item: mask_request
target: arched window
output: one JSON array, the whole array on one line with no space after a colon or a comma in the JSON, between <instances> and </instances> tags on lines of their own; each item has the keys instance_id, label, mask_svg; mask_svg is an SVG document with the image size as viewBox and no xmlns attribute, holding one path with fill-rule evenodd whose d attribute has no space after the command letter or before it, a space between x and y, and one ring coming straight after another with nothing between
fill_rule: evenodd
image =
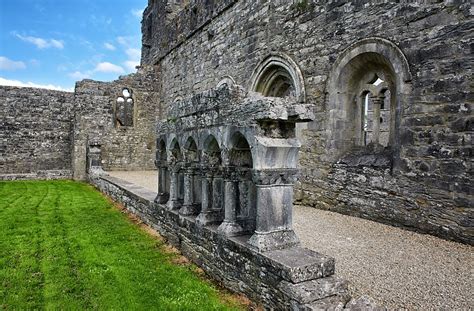
<instances>
[{"instance_id":1,"label":"arched window","mask_svg":"<svg viewBox=\"0 0 474 311\"><path fill-rule=\"evenodd\" d=\"M356 43L346 49L335 62L327 87L329 95L328 111L329 155L335 160L354 146L373 146L377 149L390 148L394 161L398 157L399 149L399 131L402 110L404 106L408 105L409 98L411 77L407 60L396 45L387 40L379 38L369 38Z\"/></svg>"},{"instance_id":2,"label":"arched window","mask_svg":"<svg viewBox=\"0 0 474 311\"><path fill-rule=\"evenodd\" d=\"M359 86L361 95L355 100L355 113L354 124L355 144L361 146L366 146L370 144L380 145L386 148L389 144L390 124L391 120L390 101L391 101L389 88L391 87L377 73L369 72L368 78L363 78Z\"/></svg>"},{"instance_id":3,"label":"arched window","mask_svg":"<svg viewBox=\"0 0 474 311\"><path fill-rule=\"evenodd\" d=\"M305 98L305 93L304 82L301 71L295 62L289 57L283 54L275 55L271 55L264 59L255 70L253 74L251 90L260 93L264 96L273 97L292 97L299 102L304 102Z\"/></svg>"},{"instance_id":4,"label":"arched window","mask_svg":"<svg viewBox=\"0 0 474 311\"><path fill-rule=\"evenodd\" d=\"M132 127L134 124L134 103L133 94L131 90L127 88L122 88L122 94L116 99L115 114L115 123L117 127L121 126L122 127Z\"/></svg>"}]
</instances>

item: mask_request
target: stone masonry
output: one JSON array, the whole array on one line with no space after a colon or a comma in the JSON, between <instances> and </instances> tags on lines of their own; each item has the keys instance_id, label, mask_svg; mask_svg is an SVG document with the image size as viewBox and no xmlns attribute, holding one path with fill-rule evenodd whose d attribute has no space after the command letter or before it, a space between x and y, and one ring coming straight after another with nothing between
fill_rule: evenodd
<instances>
[{"instance_id":1,"label":"stone masonry","mask_svg":"<svg viewBox=\"0 0 474 311\"><path fill-rule=\"evenodd\" d=\"M472 121L473 7L466 1L417 2L311 1L254 1L246 0L210 1L191 1L149 1L142 24L143 37L142 66L159 64L162 89L160 96L164 111L183 98L215 87L220 81L230 80L250 91L258 91L265 95L280 96L270 83L289 83L302 101L313 106L315 120L296 129L302 143L300 160L301 176L294 198L303 204L362 217L467 243L473 244L472 147ZM384 83L375 86L379 78ZM369 108L364 116L364 106Z\"/></svg>"},{"instance_id":2,"label":"stone masonry","mask_svg":"<svg viewBox=\"0 0 474 311\"><path fill-rule=\"evenodd\" d=\"M279 0L275 1L231 0L149 0L142 22L142 60L137 72L112 82L78 81L74 94L25 88L0 87L1 127L0 178L64 178L87 179L159 231L212 276L233 290L243 292L269 308L322 309L361 308L366 301L348 303L346 282L334 277L334 261L330 258L301 248L292 227L292 202L362 217L474 245L474 219L472 177L473 92L472 87L474 8L468 1L361 1ZM152 169L156 166L159 172L159 188L156 196L104 174L104 170Z\"/></svg>"},{"instance_id":3,"label":"stone masonry","mask_svg":"<svg viewBox=\"0 0 474 311\"><path fill-rule=\"evenodd\" d=\"M72 178L71 163L71 139L72 119L74 112L74 94L72 93L29 88L5 87L0 87L0 143L0 173L7 179L26 178L39 175L43 178Z\"/></svg>"},{"instance_id":4,"label":"stone masonry","mask_svg":"<svg viewBox=\"0 0 474 311\"><path fill-rule=\"evenodd\" d=\"M157 119L160 114L159 102L155 99L159 85L154 70L141 70L139 73L122 77L114 82L101 82L86 80L77 83L74 93L62 92L30 88L21 88L0 86L1 127L0 138L0 179L37 178L73 178L81 180L86 178L86 155L89 145L99 144L101 148L101 165L108 170L123 170L154 169L155 145L155 136L154 131ZM128 115L132 123L122 126L118 121L119 115L117 99L122 97L125 89L131 94L129 98L134 100Z\"/></svg>"}]
</instances>

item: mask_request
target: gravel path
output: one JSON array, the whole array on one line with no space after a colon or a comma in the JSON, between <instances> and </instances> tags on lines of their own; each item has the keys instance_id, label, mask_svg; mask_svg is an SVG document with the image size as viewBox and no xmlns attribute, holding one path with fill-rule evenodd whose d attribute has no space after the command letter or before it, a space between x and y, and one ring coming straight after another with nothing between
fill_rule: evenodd
<instances>
[{"instance_id":1,"label":"gravel path","mask_svg":"<svg viewBox=\"0 0 474 311\"><path fill-rule=\"evenodd\" d=\"M350 281L352 294L356 296L366 294L372 297L379 303L387 306L392 309L424 310L431 309L467 310L474 309L474 247L444 240L431 236L416 233L366 220L301 206L296 206L294 212L294 228L301 240L303 246L336 258L336 274ZM157 172L148 171L146 172L111 172L110 175L130 181L153 191L157 189Z\"/></svg>"}]
</instances>

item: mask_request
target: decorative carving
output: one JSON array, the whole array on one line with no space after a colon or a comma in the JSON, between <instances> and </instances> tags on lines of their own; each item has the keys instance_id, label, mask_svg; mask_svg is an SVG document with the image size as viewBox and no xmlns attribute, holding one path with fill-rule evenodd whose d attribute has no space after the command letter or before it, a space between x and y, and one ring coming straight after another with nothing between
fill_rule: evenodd
<instances>
[{"instance_id":1,"label":"decorative carving","mask_svg":"<svg viewBox=\"0 0 474 311\"><path fill-rule=\"evenodd\" d=\"M284 185L288 185L293 184L297 181L298 175L298 169L288 169L276 169L254 170L252 172L252 179L256 185L277 185L279 184Z\"/></svg>"}]
</instances>

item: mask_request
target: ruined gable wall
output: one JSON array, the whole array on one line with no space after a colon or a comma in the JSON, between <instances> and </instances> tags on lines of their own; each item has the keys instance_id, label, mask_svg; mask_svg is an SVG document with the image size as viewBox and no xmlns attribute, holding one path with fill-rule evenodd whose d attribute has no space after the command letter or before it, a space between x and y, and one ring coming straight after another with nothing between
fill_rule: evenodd
<instances>
[{"instance_id":1,"label":"ruined gable wall","mask_svg":"<svg viewBox=\"0 0 474 311\"><path fill-rule=\"evenodd\" d=\"M161 64L163 85L162 98L164 105L172 105L174 100L213 87L225 76L232 76L236 83L248 88L255 68L268 55L274 52L285 52L298 64L303 74L306 91L306 102L314 104L317 118L306 130L300 160L302 171L301 183L297 196L304 204L351 214L432 233L444 237L472 243L473 217L470 167L472 166L472 92L470 84L473 63L472 42L473 17L471 6L460 1L432 4L367 3L363 1L332 1L328 3L308 1L260 1L240 0L221 10L213 10L211 15L203 4L193 11L194 0L173 21L159 24L160 11L154 11L155 27L160 26L149 43L153 52L141 62ZM339 158L334 159L329 138L340 129L330 121L328 80L336 60L350 44L369 37L385 38L396 44L408 61L411 77L408 101L401 109L399 164L393 172L391 167L338 163ZM197 16L212 16L198 23L190 23ZM336 146L343 154L348 146Z\"/></svg>"},{"instance_id":2,"label":"ruined gable wall","mask_svg":"<svg viewBox=\"0 0 474 311\"><path fill-rule=\"evenodd\" d=\"M0 175L10 175L1 178L32 178L39 177L44 178L71 177L71 133L73 114L74 94L72 93L32 88L22 88L6 86L0 86Z\"/></svg>"},{"instance_id":3,"label":"ruined gable wall","mask_svg":"<svg viewBox=\"0 0 474 311\"><path fill-rule=\"evenodd\" d=\"M85 179L86 163L87 147L89 143L99 143L101 147L102 166L106 170L148 170L155 169L155 136L154 131L157 118L160 114L159 101L156 94L160 84L156 77L154 68L151 67L147 69L142 69L136 74L121 77L113 82L102 82L90 80L84 80L77 83L75 91L75 101L76 107L73 138L74 142L73 160L74 174L74 179ZM135 108L134 113L134 127L117 126L115 119L116 100L122 93L124 87L132 91Z\"/></svg>"}]
</instances>

